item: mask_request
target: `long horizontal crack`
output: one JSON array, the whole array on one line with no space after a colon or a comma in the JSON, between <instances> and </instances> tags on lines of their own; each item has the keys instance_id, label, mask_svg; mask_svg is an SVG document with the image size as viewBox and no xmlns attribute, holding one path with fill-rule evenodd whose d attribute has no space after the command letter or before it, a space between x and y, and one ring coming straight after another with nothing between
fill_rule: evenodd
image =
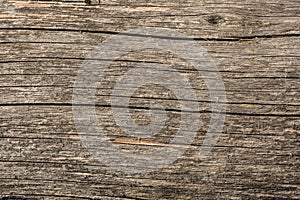
<instances>
[{"instance_id":1,"label":"long horizontal crack","mask_svg":"<svg viewBox=\"0 0 300 200\"><path fill-rule=\"evenodd\" d=\"M49 31L66 32L70 32L91 33L99 33L104 34L117 35L117 34L130 36L141 37L148 37L164 39L175 40L186 40L207 41L232 41L249 40L262 38L266 39L271 38L294 37L300 37L300 33L288 34L280 34L262 35L242 36L236 36L225 38L191 38L171 37L167 37L154 35L148 34L150 35L134 34L126 33L114 31L94 30L73 29L63 28L54 28L34 27L5 27L7 28L2 27L0 30L17 30L38 31Z\"/></svg>"},{"instance_id":2,"label":"long horizontal crack","mask_svg":"<svg viewBox=\"0 0 300 200\"><path fill-rule=\"evenodd\" d=\"M153 61L141 60L117 59L112 60L112 59L91 58L77 57L28 57L28 59L36 59L34 60L16 60L0 61L0 63L27 63L32 62L34 63L39 62L43 62L46 60L83 60L96 61L119 62L125 62L142 63L146 63L163 64L160 62ZM35 60L38 59L40 60Z\"/></svg>"},{"instance_id":3,"label":"long horizontal crack","mask_svg":"<svg viewBox=\"0 0 300 200\"><path fill-rule=\"evenodd\" d=\"M95 200L99 200L89 197L78 196L70 195L66 195L60 194L62 195L54 194L47 194L35 193L31 193L29 194L25 193L23 194L19 193L16 195L4 197L3 196L0 200L28 200L32 198L33 195L35 197L44 197L67 198L78 199ZM141 200L145 200L140 198L135 198L127 197L126 195L126 199ZM103 197L116 198L120 198L120 196L101 196ZM27 198L30 197L31 197L31 198ZM35 200L34 198L33 200Z\"/></svg>"},{"instance_id":4,"label":"long horizontal crack","mask_svg":"<svg viewBox=\"0 0 300 200\"><path fill-rule=\"evenodd\" d=\"M0 104L0 106L6 107L11 106L9 107L16 106L68 106L66 107L74 106L78 106L83 107L81 106L92 107L90 106L109 108L113 107L116 108L130 109L149 110L158 110L171 112L186 113L212 113L224 115L231 115L246 116L267 117L300 117L300 113L291 114L271 113L248 113L228 112L215 112L208 110L193 111L189 110L184 110L169 108L162 109L160 108L153 108L138 106L129 106L117 105L97 104L82 104L62 103L14 103L12 104Z\"/></svg>"}]
</instances>

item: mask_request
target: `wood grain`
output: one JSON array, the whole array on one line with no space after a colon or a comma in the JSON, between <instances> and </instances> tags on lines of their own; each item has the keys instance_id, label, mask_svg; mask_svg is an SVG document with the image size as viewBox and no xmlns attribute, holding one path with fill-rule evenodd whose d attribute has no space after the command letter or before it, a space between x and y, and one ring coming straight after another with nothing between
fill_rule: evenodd
<instances>
[{"instance_id":1,"label":"wood grain","mask_svg":"<svg viewBox=\"0 0 300 200\"><path fill-rule=\"evenodd\" d=\"M89 6L78 0L54 1L32 1L10 0L8 6L0 8L0 142L0 198L5 199L298 199L300 195L300 171L299 150L300 140L300 1L294 0L241 1L233 0L226 1L222 0L178 0L174 1L158 0L148 1L102 0L100 4L94 2ZM96 110L101 119L100 123L114 142L127 148L154 148L160 145L168 145L169 137L176 133L180 119L180 110L176 97L168 91L159 92L161 88L142 88L131 97L131 113L137 123L147 123L150 102L159 103L168 111L168 128L155 138L143 141L124 136L119 130L112 117L110 97L114 83L125 70L143 63L158 63L167 65L178 70L193 81L192 85L198 96L198 100L201 111L200 127L194 142L190 146L187 152L169 167L146 174L128 174L112 170L99 161L91 158L91 154L83 145L74 124L72 108L72 95L77 73L85 59L90 57L91 51L109 37L131 28L138 27L161 27L175 29L184 33L206 49L216 64L223 79L226 90L227 104L225 127L214 149L206 159L199 159L197 155L208 127L211 113L209 93L205 84L197 72L183 60L167 52L152 50L129 53L114 61L107 75L107 81L100 84L96 94ZM187 38L169 38L171 42L175 40Z\"/></svg>"}]
</instances>

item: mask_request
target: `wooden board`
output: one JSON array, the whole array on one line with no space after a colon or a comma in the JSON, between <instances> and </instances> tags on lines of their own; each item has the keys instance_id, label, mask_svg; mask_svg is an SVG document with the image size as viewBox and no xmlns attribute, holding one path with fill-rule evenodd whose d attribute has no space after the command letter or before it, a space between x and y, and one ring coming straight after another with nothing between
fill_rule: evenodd
<instances>
[{"instance_id":1,"label":"wooden board","mask_svg":"<svg viewBox=\"0 0 300 200\"><path fill-rule=\"evenodd\" d=\"M296 0L239 1L209 0L180 0L172 1L160 0L148 1L102 0L100 4L94 2L89 7L80 1L42 1L0 0L0 144L0 198L5 199L298 199L300 195L300 163L299 159L300 111L300 1ZM114 170L91 157L91 152L84 146L75 126L72 104L73 87L79 70L92 51L105 40L121 32L138 27L169 28L183 33L194 40L207 51L215 63L224 82L227 100L226 118L223 131L209 156L203 160L197 156L208 128L211 115L211 101L207 87L197 72L183 60L167 52L148 49L141 52L131 52L114 61L107 76L107 81L100 84L96 93L96 110L100 119L100 124L115 143L130 148L154 148L152 144L168 144L180 123L180 109L175 95L167 92L159 92L160 87L145 87L131 97L130 111L137 123L147 123L150 102L162 104L168 113L168 122L171 128L151 140L143 142L123 135L115 124L111 111L110 97L114 84L126 69L138 66L144 63L160 63L177 69L188 78L195 81L192 85L198 97L197 101L202 112L196 137L185 153L169 166L149 173L132 174ZM188 38L167 38L172 42Z\"/></svg>"}]
</instances>

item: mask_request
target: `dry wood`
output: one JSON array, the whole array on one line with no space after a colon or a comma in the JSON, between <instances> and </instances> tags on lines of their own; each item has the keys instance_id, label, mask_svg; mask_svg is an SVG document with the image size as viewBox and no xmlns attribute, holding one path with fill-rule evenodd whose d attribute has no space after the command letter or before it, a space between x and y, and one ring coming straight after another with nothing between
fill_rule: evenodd
<instances>
[{"instance_id":1,"label":"dry wood","mask_svg":"<svg viewBox=\"0 0 300 200\"><path fill-rule=\"evenodd\" d=\"M5 199L259 199L297 199L300 195L300 163L299 159L300 107L300 1L296 0L239 1L209 0L178 0L174 1L160 0L147 1L103 0L99 5L96 1L87 6L83 1L32 1L10 0L4 7L0 0L0 139L0 198ZM130 109L136 121L142 124L149 120L145 114L151 102L163 104L168 113L170 127L156 138L148 140L138 140L134 138L126 138L118 129L112 118L110 102L111 89L117 79L128 68L137 66L141 63L161 63L174 67L191 80L195 80L193 87L197 92L201 113L200 127L196 139L185 154L169 167L152 173L135 175L114 171L102 163L90 158L91 154L83 145L74 124L72 109L72 95L77 73L83 62L94 48L109 37L128 29L142 26L172 28L187 34L205 48L216 63L225 84L227 99L227 110L224 130L209 157L205 159L199 159L197 155L210 121L210 103L209 94L203 81L192 67L186 64L184 60L162 51L148 50L126 54L113 63L107 75L107 82L102 82L97 91L96 109L101 119L101 124L115 143L130 149L137 147L142 150L168 144L170 136L176 132L180 114L177 100L171 92L159 93L159 87L143 88L133 95Z\"/></svg>"}]
</instances>

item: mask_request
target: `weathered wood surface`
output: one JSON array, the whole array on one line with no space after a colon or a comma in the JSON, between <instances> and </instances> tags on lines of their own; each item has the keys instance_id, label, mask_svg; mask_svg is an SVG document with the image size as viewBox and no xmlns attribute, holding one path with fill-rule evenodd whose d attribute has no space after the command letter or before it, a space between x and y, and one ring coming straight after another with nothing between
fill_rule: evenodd
<instances>
[{"instance_id":1,"label":"weathered wood surface","mask_svg":"<svg viewBox=\"0 0 300 200\"><path fill-rule=\"evenodd\" d=\"M300 163L299 158L300 98L300 0L253 1L219 0L212 1L188 0L167 1L163 0L147 1L103 0L100 5L85 6L81 1L29 1L11 0L7 7L2 7L0 17L0 96L0 134L1 138L0 157L0 196L4 199L168 199L298 199L300 195ZM109 37L127 29L141 26L170 28L179 30L193 38L206 49L214 60L224 81L227 97L227 110L224 130L215 147L207 159L201 160L196 156L207 128L210 116L208 93L201 80L194 87L198 92L200 107L207 111L201 114L202 123L195 141L188 151L171 166L153 173L132 175L114 171L100 163L89 158L90 152L83 147L73 121L72 104L73 85L78 71L83 61L96 46ZM123 67L135 66L142 62L157 62L166 64L183 63L175 57L149 50L149 51L125 55L112 65L112 75L120 75L119 70ZM115 128L109 113L109 97L113 83L107 83L97 93L98 113L107 113L100 124L109 128L112 139L122 137ZM153 94L152 101L158 101L171 110L178 107L172 96ZM197 74L185 67L188 78L197 78ZM180 113L176 111L169 111L176 124ZM134 106L145 105L140 102L138 96L132 97ZM132 111L144 111L133 106ZM159 142L166 142L162 136ZM115 139L121 143L125 140Z\"/></svg>"}]
</instances>

